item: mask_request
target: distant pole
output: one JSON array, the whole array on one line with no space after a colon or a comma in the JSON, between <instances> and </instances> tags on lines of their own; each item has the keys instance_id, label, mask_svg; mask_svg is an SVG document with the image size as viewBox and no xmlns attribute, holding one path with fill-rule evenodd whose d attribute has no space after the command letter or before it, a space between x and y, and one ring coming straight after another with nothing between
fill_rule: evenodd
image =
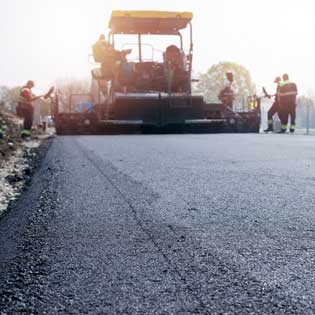
<instances>
[{"instance_id":1,"label":"distant pole","mask_svg":"<svg viewBox=\"0 0 315 315\"><path fill-rule=\"evenodd\" d=\"M265 126L265 107L263 106L261 106L261 125L264 126Z\"/></svg>"},{"instance_id":2,"label":"distant pole","mask_svg":"<svg viewBox=\"0 0 315 315\"><path fill-rule=\"evenodd\" d=\"M307 102L307 106L306 119L306 134L309 135L309 128L310 112L310 104L311 103Z\"/></svg>"}]
</instances>

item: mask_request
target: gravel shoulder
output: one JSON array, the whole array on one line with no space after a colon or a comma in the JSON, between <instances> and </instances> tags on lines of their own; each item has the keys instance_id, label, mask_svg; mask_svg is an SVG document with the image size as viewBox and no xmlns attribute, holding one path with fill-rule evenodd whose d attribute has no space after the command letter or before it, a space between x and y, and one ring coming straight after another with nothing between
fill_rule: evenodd
<instances>
[{"instance_id":1,"label":"gravel shoulder","mask_svg":"<svg viewBox=\"0 0 315 315\"><path fill-rule=\"evenodd\" d=\"M37 155L39 154L41 143L41 141L37 140L31 140L33 141L19 143L14 150L8 154L6 158L0 161L0 188L1 186L0 195L0 217L5 213L7 209L10 202L18 198L18 197L26 183L31 177L32 170L37 159Z\"/></svg>"},{"instance_id":2,"label":"gravel shoulder","mask_svg":"<svg viewBox=\"0 0 315 315\"><path fill-rule=\"evenodd\" d=\"M10 202L18 197L25 184L29 179L33 168L37 160L37 156L41 150L40 147L43 141L47 141L49 135L38 135L30 140L25 142L21 138L22 121L14 114L3 109L0 109L0 126L4 131L3 138L0 138L0 217L5 213Z\"/></svg>"}]
</instances>

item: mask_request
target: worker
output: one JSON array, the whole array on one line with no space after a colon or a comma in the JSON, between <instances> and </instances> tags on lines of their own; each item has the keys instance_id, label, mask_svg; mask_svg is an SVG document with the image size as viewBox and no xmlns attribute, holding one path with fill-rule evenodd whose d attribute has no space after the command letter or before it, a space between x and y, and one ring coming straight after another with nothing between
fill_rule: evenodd
<instances>
[{"instance_id":1,"label":"worker","mask_svg":"<svg viewBox=\"0 0 315 315\"><path fill-rule=\"evenodd\" d=\"M234 92L232 88L233 80L234 82L234 77L232 72L227 72L226 75L226 81L224 87L220 92L218 96L219 100L226 106L232 109L233 107L234 96Z\"/></svg>"},{"instance_id":2,"label":"worker","mask_svg":"<svg viewBox=\"0 0 315 315\"><path fill-rule=\"evenodd\" d=\"M167 89L169 93L178 91L177 90L177 78L178 72L181 68L181 54L180 50L177 46L173 45L171 45L166 48L166 50L163 54L164 64L164 72L167 83Z\"/></svg>"},{"instance_id":3,"label":"worker","mask_svg":"<svg viewBox=\"0 0 315 315\"><path fill-rule=\"evenodd\" d=\"M166 65L167 68L171 68L177 71L183 68L183 60L181 51L178 47L174 45L169 45L171 46L168 46L164 54L164 61Z\"/></svg>"},{"instance_id":4,"label":"worker","mask_svg":"<svg viewBox=\"0 0 315 315\"><path fill-rule=\"evenodd\" d=\"M119 51L114 49L112 45L106 41L105 35L101 34L97 42L92 46L93 54L95 62L101 63L101 69L102 77L108 80L113 80L117 83L121 67L127 63L127 57L125 57L133 51L130 49Z\"/></svg>"},{"instance_id":5,"label":"worker","mask_svg":"<svg viewBox=\"0 0 315 315\"><path fill-rule=\"evenodd\" d=\"M289 115L290 117L290 133L294 133L295 131L296 108L296 100L298 92L297 85L293 82L289 80L289 74L284 74L282 78L284 80L280 83L279 92L279 99L280 107L282 114L282 127L280 133L284 133L287 131L288 123Z\"/></svg>"},{"instance_id":6,"label":"worker","mask_svg":"<svg viewBox=\"0 0 315 315\"><path fill-rule=\"evenodd\" d=\"M34 110L32 102L42 97L43 96L36 96L32 94L32 89L35 85L33 80L29 80L26 84L20 91L19 102L18 101L17 111L17 115L23 118L24 118L24 124L22 134L22 138L26 138L31 136L31 131L33 122Z\"/></svg>"},{"instance_id":7,"label":"worker","mask_svg":"<svg viewBox=\"0 0 315 315\"><path fill-rule=\"evenodd\" d=\"M99 38L94 44L92 47L93 55L95 62L100 63L106 62L106 57L107 57L109 52L114 50L113 49L112 46L107 42L104 34L100 34Z\"/></svg>"},{"instance_id":8,"label":"worker","mask_svg":"<svg viewBox=\"0 0 315 315\"><path fill-rule=\"evenodd\" d=\"M263 131L267 133L269 132L273 132L273 118L275 114L278 114L278 116L282 124L282 114L279 103L279 92L281 80L282 79L278 76L275 80L274 83L278 85L277 86L276 92L274 96L274 101L271 107L268 112L268 128ZM269 95L265 95L269 98L271 98L271 96Z\"/></svg>"},{"instance_id":9,"label":"worker","mask_svg":"<svg viewBox=\"0 0 315 315\"><path fill-rule=\"evenodd\" d=\"M115 52L112 46L107 42L104 34L101 34L98 40L94 43L92 47L93 55L95 62L100 63L101 63L101 68L102 76L107 79L111 79L114 75L115 57Z\"/></svg>"}]
</instances>

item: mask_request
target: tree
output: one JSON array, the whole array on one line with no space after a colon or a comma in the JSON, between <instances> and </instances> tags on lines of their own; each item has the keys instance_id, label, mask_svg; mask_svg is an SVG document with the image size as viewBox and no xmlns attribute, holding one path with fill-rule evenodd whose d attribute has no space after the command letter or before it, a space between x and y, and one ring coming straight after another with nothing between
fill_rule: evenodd
<instances>
[{"instance_id":1,"label":"tree","mask_svg":"<svg viewBox=\"0 0 315 315\"><path fill-rule=\"evenodd\" d=\"M307 124L310 128L315 128L315 108L314 99L311 97L304 96L300 96L297 100L297 125L302 128L307 128Z\"/></svg>"},{"instance_id":2,"label":"tree","mask_svg":"<svg viewBox=\"0 0 315 315\"><path fill-rule=\"evenodd\" d=\"M9 100L9 104L10 104L12 110L16 110L15 109L18 103L20 95L20 92L21 88L19 87L16 87L9 89L8 96Z\"/></svg>"},{"instance_id":3,"label":"tree","mask_svg":"<svg viewBox=\"0 0 315 315\"><path fill-rule=\"evenodd\" d=\"M4 86L0 86L0 110L6 107L7 103L8 92L8 88Z\"/></svg>"},{"instance_id":4,"label":"tree","mask_svg":"<svg viewBox=\"0 0 315 315\"><path fill-rule=\"evenodd\" d=\"M0 103L5 105L8 101L8 97L9 89L5 86L0 86Z\"/></svg>"},{"instance_id":5,"label":"tree","mask_svg":"<svg viewBox=\"0 0 315 315\"><path fill-rule=\"evenodd\" d=\"M243 66L236 63L228 62L221 62L214 65L205 73L200 75L200 81L197 87L197 92L204 94L206 101L212 103L218 102L218 95L224 84L226 78L225 73L231 71L234 75L234 79L233 88L236 94L236 102L241 102L249 96L255 94L255 86L251 78L250 72Z\"/></svg>"},{"instance_id":6,"label":"tree","mask_svg":"<svg viewBox=\"0 0 315 315\"><path fill-rule=\"evenodd\" d=\"M11 111L15 111L18 101L20 92L20 87L9 88L5 86L1 86L0 89L0 104L6 108Z\"/></svg>"}]
</instances>

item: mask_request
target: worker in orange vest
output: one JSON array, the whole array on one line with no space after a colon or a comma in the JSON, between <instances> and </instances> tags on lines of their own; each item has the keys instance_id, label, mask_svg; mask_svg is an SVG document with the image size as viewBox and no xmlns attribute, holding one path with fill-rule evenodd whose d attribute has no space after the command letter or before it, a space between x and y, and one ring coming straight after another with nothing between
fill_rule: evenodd
<instances>
[{"instance_id":1,"label":"worker in orange vest","mask_svg":"<svg viewBox=\"0 0 315 315\"><path fill-rule=\"evenodd\" d=\"M232 88L233 80L234 82L234 77L232 72L227 72L226 74L226 78L227 80L224 87L220 92L218 96L219 99L223 104L232 109L233 107L234 96L234 92Z\"/></svg>"},{"instance_id":2,"label":"worker in orange vest","mask_svg":"<svg viewBox=\"0 0 315 315\"><path fill-rule=\"evenodd\" d=\"M296 101L298 92L297 85L293 82L289 80L288 74L283 74L283 80L280 84L279 91L279 98L280 106L282 114L282 124L281 133L285 133L287 131L288 119L290 115L290 130L289 128L290 133L294 133L295 131L296 108Z\"/></svg>"},{"instance_id":3,"label":"worker in orange vest","mask_svg":"<svg viewBox=\"0 0 315 315\"><path fill-rule=\"evenodd\" d=\"M37 96L32 93L32 88L35 86L34 81L30 80L26 83L26 85L21 88L20 93L17 109L16 111L18 116L19 116L24 119L24 122L22 134L22 138L27 138L31 136L31 133L34 115L34 111L33 102L43 97L46 99L50 97L54 90L53 86L45 95L43 95Z\"/></svg>"}]
</instances>

